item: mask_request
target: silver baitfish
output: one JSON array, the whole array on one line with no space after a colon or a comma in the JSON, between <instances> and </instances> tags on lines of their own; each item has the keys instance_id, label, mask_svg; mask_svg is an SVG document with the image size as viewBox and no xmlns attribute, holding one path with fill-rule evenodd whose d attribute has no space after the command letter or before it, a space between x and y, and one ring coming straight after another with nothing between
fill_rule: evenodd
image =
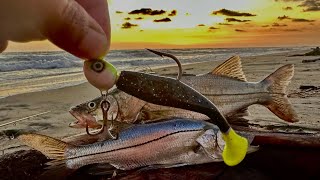
<instances>
[{"instance_id":1,"label":"silver baitfish","mask_svg":"<svg viewBox=\"0 0 320 180\"><path fill-rule=\"evenodd\" d=\"M217 126L208 122L188 119L171 119L171 120L147 124L137 124L124 130L119 133L118 139L114 140L108 140L91 144L79 146L72 145L57 139L43 135L35 134L24 134L19 136L18 139L27 145L41 152L51 159L54 159L53 165L62 165L68 169L77 169L83 166L98 163L109 164L118 169L127 170L143 167L174 167L178 166L200 164L214 162L223 162L222 154L225 144L222 135ZM247 138L250 144L254 137L249 134L241 134ZM253 152L258 148L250 146L247 152Z\"/></svg>"}]
</instances>

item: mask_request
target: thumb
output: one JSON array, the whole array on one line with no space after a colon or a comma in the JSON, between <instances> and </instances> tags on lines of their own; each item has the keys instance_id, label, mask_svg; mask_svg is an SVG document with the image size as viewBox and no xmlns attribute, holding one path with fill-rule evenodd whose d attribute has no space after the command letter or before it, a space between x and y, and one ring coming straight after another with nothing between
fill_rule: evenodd
<instances>
[{"instance_id":1,"label":"thumb","mask_svg":"<svg viewBox=\"0 0 320 180\"><path fill-rule=\"evenodd\" d=\"M47 16L42 27L42 33L52 42L61 48L80 58L89 59L99 58L107 53L110 41L101 27L86 11L83 7L73 0L63 0L57 1L47 0L49 8L48 6L49 11L43 11Z\"/></svg>"}]
</instances>

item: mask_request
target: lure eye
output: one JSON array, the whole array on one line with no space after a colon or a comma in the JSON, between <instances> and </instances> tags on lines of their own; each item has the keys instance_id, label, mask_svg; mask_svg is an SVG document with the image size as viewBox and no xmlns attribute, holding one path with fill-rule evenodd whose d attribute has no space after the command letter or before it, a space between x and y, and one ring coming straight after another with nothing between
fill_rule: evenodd
<instances>
[{"instance_id":1,"label":"lure eye","mask_svg":"<svg viewBox=\"0 0 320 180\"><path fill-rule=\"evenodd\" d=\"M104 64L101 60L98 60L94 62L93 63L91 67L93 71L94 70L96 72L101 72L104 68L105 65Z\"/></svg>"},{"instance_id":2,"label":"lure eye","mask_svg":"<svg viewBox=\"0 0 320 180\"><path fill-rule=\"evenodd\" d=\"M86 105L91 109L94 109L96 107L96 103L94 102L90 102Z\"/></svg>"}]
</instances>

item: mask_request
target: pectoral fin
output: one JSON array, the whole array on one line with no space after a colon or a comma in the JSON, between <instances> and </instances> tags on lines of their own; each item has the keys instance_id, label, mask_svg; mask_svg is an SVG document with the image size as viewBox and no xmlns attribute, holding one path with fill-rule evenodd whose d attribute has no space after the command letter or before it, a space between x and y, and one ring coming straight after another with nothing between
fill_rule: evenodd
<instances>
[{"instance_id":1,"label":"pectoral fin","mask_svg":"<svg viewBox=\"0 0 320 180\"><path fill-rule=\"evenodd\" d=\"M224 140L223 140L221 132L216 132L212 129L208 129L210 130L206 130L201 136L199 136L196 140L207 155L211 158L215 160L219 160L223 161L222 156L222 154L225 144ZM239 134L247 139L249 144L253 141L254 138L255 137L251 135L246 133L240 133L239 131ZM260 148L257 146L249 146L247 153L251 153L256 151Z\"/></svg>"},{"instance_id":2,"label":"pectoral fin","mask_svg":"<svg viewBox=\"0 0 320 180\"><path fill-rule=\"evenodd\" d=\"M213 129L208 129L210 130L207 130L200 136L195 140L200 144L202 149L204 150L207 155L213 159L221 159L222 162L222 156L221 156L223 147L222 149L221 147L220 149L218 141L217 134Z\"/></svg>"}]
</instances>

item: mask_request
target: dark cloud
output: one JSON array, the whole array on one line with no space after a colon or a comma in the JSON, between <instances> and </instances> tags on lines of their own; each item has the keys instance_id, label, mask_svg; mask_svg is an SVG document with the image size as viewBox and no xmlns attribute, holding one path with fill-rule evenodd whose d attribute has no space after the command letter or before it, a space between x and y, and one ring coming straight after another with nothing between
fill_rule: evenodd
<instances>
[{"instance_id":1,"label":"dark cloud","mask_svg":"<svg viewBox=\"0 0 320 180\"><path fill-rule=\"evenodd\" d=\"M218 23L218 25L231 25L233 24L227 23Z\"/></svg>"},{"instance_id":2,"label":"dark cloud","mask_svg":"<svg viewBox=\"0 0 320 180\"><path fill-rule=\"evenodd\" d=\"M136 14L149 15L153 16L154 15L161 15L166 13L166 11L162 10L153 10L150 8L142 8L138 10L134 10L128 13L129 14Z\"/></svg>"},{"instance_id":3,"label":"dark cloud","mask_svg":"<svg viewBox=\"0 0 320 180\"><path fill-rule=\"evenodd\" d=\"M116 11L117 15L118 14L124 13L121 11Z\"/></svg>"},{"instance_id":4,"label":"dark cloud","mask_svg":"<svg viewBox=\"0 0 320 180\"><path fill-rule=\"evenodd\" d=\"M273 23L272 26L275 27L283 27L288 25L285 24Z\"/></svg>"},{"instance_id":5,"label":"dark cloud","mask_svg":"<svg viewBox=\"0 0 320 180\"><path fill-rule=\"evenodd\" d=\"M247 31L240 29L235 29L236 32L247 32Z\"/></svg>"},{"instance_id":6,"label":"dark cloud","mask_svg":"<svg viewBox=\"0 0 320 180\"><path fill-rule=\"evenodd\" d=\"M291 19L289 16L283 15L284 16L280 16L277 18L278 20Z\"/></svg>"},{"instance_id":7,"label":"dark cloud","mask_svg":"<svg viewBox=\"0 0 320 180\"><path fill-rule=\"evenodd\" d=\"M124 29L130 29L130 28L138 26L137 24L133 24L129 22L124 22L126 23L123 23L121 28Z\"/></svg>"},{"instance_id":8,"label":"dark cloud","mask_svg":"<svg viewBox=\"0 0 320 180\"><path fill-rule=\"evenodd\" d=\"M172 20L169 18L164 18L160 19L155 19L154 22L170 22Z\"/></svg>"},{"instance_id":9,"label":"dark cloud","mask_svg":"<svg viewBox=\"0 0 320 180\"><path fill-rule=\"evenodd\" d=\"M144 18L140 17L136 17L138 18L135 18L135 20L142 20Z\"/></svg>"},{"instance_id":10,"label":"dark cloud","mask_svg":"<svg viewBox=\"0 0 320 180\"><path fill-rule=\"evenodd\" d=\"M257 16L254 14L241 12L235 11L225 9L221 9L217 11L213 11L212 14L213 15L217 15L219 14L227 16Z\"/></svg>"},{"instance_id":11,"label":"dark cloud","mask_svg":"<svg viewBox=\"0 0 320 180\"><path fill-rule=\"evenodd\" d=\"M262 25L264 26L260 26L263 27L269 27L269 25Z\"/></svg>"},{"instance_id":12,"label":"dark cloud","mask_svg":"<svg viewBox=\"0 0 320 180\"><path fill-rule=\"evenodd\" d=\"M312 11L320 11L320 6L316 7L310 7L306 9L302 10L305 12Z\"/></svg>"},{"instance_id":13,"label":"dark cloud","mask_svg":"<svg viewBox=\"0 0 320 180\"><path fill-rule=\"evenodd\" d=\"M316 20L311 20L300 18L294 18L293 17L292 22L313 22Z\"/></svg>"},{"instance_id":14,"label":"dark cloud","mask_svg":"<svg viewBox=\"0 0 320 180\"><path fill-rule=\"evenodd\" d=\"M212 26L207 29L211 30L220 29L213 26Z\"/></svg>"},{"instance_id":15,"label":"dark cloud","mask_svg":"<svg viewBox=\"0 0 320 180\"><path fill-rule=\"evenodd\" d=\"M320 1L318 0L275 0L276 2L280 1L285 2L302 2L297 6L302 7L306 8L302 10L305 12L310 11L320 11Z\"/></svg>"},{"instance_id":16,"label":"dark cloud","mask_svg":"<svg viewBox=\"0 0 320 180\"><path fill-rule=\"evenodd\" d=\"M130 20L131 18L130 17L126 17L126 18L123 19L125 20Z\"/></svg>"},{"instance_id":17,"label":"dark cloud","mask_svg":"<svg viewBox=\"0 0 320 180\"><path fill-rule=\"evenodd\" d=\"M206 26L203 24L198 24L197 26L201 27L202 26Z\"/></svg>"},{"instance_id":18,"label":"dark cloud","mask_svg":"<svg viewBox=\"0 0 320 180\"><path fill-rule=\"evenodd\" d=\"M286 2L300 2L304 0L274 0L277 2L281 2L279 1Z\"/></svg>"},{"instance_id":19,"label":"dark cloud","mask_svg":"<svg viewBox=\"0 0 320 180\"><path fill-rule=\"evenodd\" d=\"M299 6L299 7L303 7L306 8L302 10L306 12L309 11L320 11L320 1L318 0L304 0Z\"/></svg>"},{"instance_id":20,"label":"dark cloud","mask_svg":"<svg viewBox=\"0 0 320 180\"><path fill-rule=\"evenodd\" d=\"M289 10L293 10L293 8L289 6L285 7L284 7L281 9L288 11Z\"/></svg>"},{"instance_id":21,"label":"dark cloud","mask_svg":"<svg viewBox=\"0 0 320 180\"><path fill-rule=\"evenodd\" d=\"M284 15L283 16L279 16L278 19L278 20L282 20L289 19L293 22L313 22L316 20L311 20L300 18L292 18L288 16Z\"/></svg>"},{"instance_id":22,"label":"dark cloud","mask_svg":"<svg viewBox=\"0 0 320 180\"><path fill-rule=\"evenodd\" d=\"M176 16L177 14L177 10L172 10L168 16Z\"/></svg>"},{"instance_id":23,"label":"dark cloud","mask_svg":"<svg viewBox=\"0 0 320 180\"><path fill-rule=\"evenodd\" d=\"M234 18L226 18L225 20L228 22L248 22L252 20L242 20Z\"/></svg>"}]
</instances>

